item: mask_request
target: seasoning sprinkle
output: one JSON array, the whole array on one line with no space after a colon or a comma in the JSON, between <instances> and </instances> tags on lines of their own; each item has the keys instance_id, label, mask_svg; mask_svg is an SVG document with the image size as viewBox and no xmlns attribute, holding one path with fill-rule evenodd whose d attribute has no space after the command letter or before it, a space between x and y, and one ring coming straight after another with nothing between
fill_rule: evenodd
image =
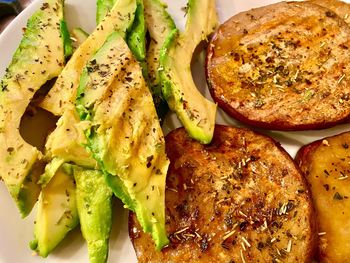
<instances>
[{"instance_id":1,"label":"seasoning sprinkle","mask_svg":"<svg viewBox=\"0 0 350 263\"><path fill-rule=\"evenodd\" d=\"M237 230L233 230L231 231L223 237L223 241L224 241L233 235L236 231Z\"/></svg>"},{"instance_id":2,"label":"seasoning sprinkle","mask_svg":"<svg viewBox=\"0 0 350 263\"><path fill-rule=\"evenodd\" d=\"M238 213L243 216L247 218L248 216L241 211L238 212Z\"/></svg>"},{"instance_id":3,"label":"seasoning sprinkle","mask_svg":"<svg viewBox=\"0 0 350 263\"><path fill-rule=\"evenodd\" d=\"M344 180L348 178L348 176L346 175L344 176L342 176L336 179L340 180Z\"/></svg>"},{"instance_id":4,"label":"seasoning sprinkle","mask_svg":"<svg viewBox=\"0 0 350 263\"><path fill-rule=\"evenodd\" d=\"M251 245L246 238L242 236L243 237L241 237L244 243L245 243L250 249Z\"/></svg>"},{"instance_id":5,"label":"seasoning sprinkle","mask_svg":"<svg viewBox=\"0 0 350 263\"><path fill-rule=\"evenodd\" d=\"M240 249L240 254L242 262L245 263L246 263L243 253L242 249L241 251Z\"/></svg>"},{"instance_id":6,"label":"seasoning sprinkle","mask_svg":"<svg viewBox=\"0 0 350 263\"><path fill-rule=\"evenodd\" d=\"M184 232L190 228L188 227L186 227L174 233L176 235L180 234L180 233Z\"/></svg>"},{"instance_id":7,"label":"seasoning sprinkle","mask_svg":"<svg viewBox=\"0 0 350 263\"><path fill-rule=\"evenodd\" d=\"M288 253L292 252L291 251L292 245L292 241L293 240L289 239L286 251Z\"/></svg>"},{"instance_id":8,"label":"seasoning sprinkle","mask_svg":"<svg viewBox=\"0 0 350 263\"><path fill-rule=\"evenodd\" d=\"M325 138L322 142L323 145L330 146L329 142L328 142Z\"/></svg>"},{"instance_id":9,"label":"seasoning sprinkle","mask_svg":"<svg viewBox=\"0 0 350 263\"><path fill-rule=\"evenodd\" d=\"M326 232L320 232L319 231L318 236L321 236L326 235Z\"/></svg>"},{"instance_id":10,"label":"seasoning sprinkle","mask_svg":"<svg viewBox=\"0 0 350 263\"><path fill-rule=\"evenodd\" d=\"M241 245L244 251L246 251L246 248L243 242L241 242Z\"/></svg>"},{"instance_id":11,"label":"seasoning sprinkle","mask_svg":"<svg viewBox=\"0 0 350 263\"><path fill-rule=\"evenodd\" d=\"M337 82L339 85L340 83L340 82L344 79L345 75L344 73L339 79Z\"/></svg>"}]
</instances>

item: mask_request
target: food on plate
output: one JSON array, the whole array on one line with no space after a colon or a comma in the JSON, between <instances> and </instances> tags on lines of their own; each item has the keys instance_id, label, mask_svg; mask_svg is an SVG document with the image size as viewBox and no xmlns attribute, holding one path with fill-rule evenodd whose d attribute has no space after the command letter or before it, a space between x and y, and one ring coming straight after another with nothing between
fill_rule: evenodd
<instances>
[{"instance_id":1,"label":"food on plate","mask_svg":"<svg viewBox=\"0 0 350 263\"><path fill-rule=\"evenodd\" d=\"M89 257L89 261L92 263L107 262L109 243L109 239L112 223L112 192L106 183L102 172L97 170L89 170L75 166L73 168L76 185L76 197L77 207L82 234L87 242Z\"/></svg>"},{"instance_id":2,"label":"food on plate","mask_svg":"<svg viewBox=\"0 0 350 263\"><path fill-rule=\"evenodd\" d=\"M50 0L44 2L40 9L31 16L28 20L24 35L0 83L0 109L0 163L1 177L5 183L12 197L15 201L23 217L27 216L36 202L41 188L35 183L43 168L41 163L42 155L38 149L25 142L19 132L19 127L21 119L26 109L37 90L47 81L59 75L62 70L65 63L65 56L69 56L70 48L69 34L66 30L63 13L63 1L59 0Z\"/></svg>"},{"instance_id":3,"label":"food on plate","mask_svg":"<svg viewBox=\"0 0 350 263\"><path fill-rule=\"evenodd\" d=\"M88 127L84 130L88 141L87 146L92 153L106 177L107 182L116 196L122 200L126 207L135 212L144 230L151 233L157 248L161 248L169 242L165 233L164 205L165 178L169 162L165 153L165 145L162 130L154 106L151 94L143 78L141 69L119 32L114 32L108 38L106 42L98 52L91 58L83 69L77 94L76 105L81 121L86 122Z\"/></svg>"},{"instance_id":4,"label":"food on plate","mask_svg":"<svg viewBox=\"0 0 350 263\"><path fill-rule=\"evenodd\" d=\"M150 236L142 231L134 215L129 217L129 232L139 262L310 262L314 253L316 232L314 213L308 188L305 180L288 154L272 139L249 130L216 125L212 144L203 145L190 138L182 127L166 135L166 148L170 163L166 185L166 228L170 241L169 245L159 252L154 249Z\"/></svg>"},{"instance_id":5,"label":"food on plate","mask_svg":"<svg viewBox=\"0 0 350 263\"><path fill-rule=\"evenodd\" d=\"M167 12L165 4L158 0L145 0L138 2L133 25L126 39L129 47L138 61L140 62L145 80L152 92L153 100L159 117L162 121L168 111L167 103L163 97L161 89L161 84L159 74L160 51L171 31L176 30L176 26L171 17ZM108 1L104 7L102 3L96 7L102 11L97 10L98 13L106 12L106 10L110 8ZM147 45L148 47L146 52L146 30L149 34L149 37Z\"/></svg>"},{"instance_id":6,"label":"food on plate","mask_svg":"<svg viewBox=\"0 0 350 263\"><path fill-rule=\"evenodd\" d=\"M163 120L165 116L168 111L168 107L166 102L162 94L162 89L159 71L160 63L160 53L161 49L170 33L177 28L173 20L169 14L166 10L166 5L158 0L144 0L145 12L145 22L150 36L146 56L148 75L148 83L153 95L153 100L156 107L157 113L160 119Z\"/></svg>"},{"instance_id":7,"label":"food on plate","mask_svg":"<svg viewBox=\"0 0 350 263\"><path fill-rule=\"evenodd\" d=\"M72 41L72 44L75 49L76 49L88 38L89 34L81 28L79 27L75 28L73 28L73 29L70 33Z\"/></svg>"},{"instance_id":8,"label":"food on plate","mask_svg":"<svg viewBox=\"0 0 350 263\"><path fill-rule=\"evenodd\" d=\"M125 36L126 32L132 25L136 8L136 0L118 0L107 16L97 27L89 37L81 45L74 53L51 89L48 94L40 104L41 107L49 111L55 115L61 116L70 105L74 104L77 88L79 84L79 80L82 69L91 56L100 48L107 38L112 32L117 31Z\"/></svg>"},{"instance_id":9,"label":"food on plate","mask_svg":"<svg viewBox=\"0 0 350 263\"><path fill-rule=\"evenodd\" d=\"M43 257L47 257L50 252L56 247L69 231L75 228L79 223L77 208L75 183L70 165L64 164L57 170L52 178L42 190L38 201L37 214L34 232L34 240L30 242L30 247Z\"/></svg>"},{"instance_id":10,"label":"food on plate","mask_svg":"<svg viewBox=\"0 0 350 263\"><path fill-rule=\"evenodd\" d=\"M245 123L269 129L288 130L317 129L329 127L347 120L350 115L350 104L349 95L350 91L349 78L350 69L349 65L350 27L331 10L309 2L283 2L255 9L235 15L219 27L208 48L206 73L211 93L217 103L230 115Z\"/></svg>"},{"instance_id":11,"label":"food on plate","mask_svg":"<svg viewBox=\"0 0 350 263\"><path fill-rule=\"evenodd\" d=\"M135 57L141 64L143 70L144 70L144 66L146 55L146 34L147 30L145 22L144 13L144 9L143 0L137 0L137 7L135 13L135 18L132 26L129 33L128 33L126 37L126 41L130 49Z\"/></svg>"},{"instance_id":12,"label":"food on plate","mask_svg":"<svg viewBox=\"0 0 350 263\"><path fill-rule=\"evenodd\" d=\"M196 87L193 80L191 72L191 62L193 53L199 43L207 38L215 29L218 23L216 11L215 0L189 0L186 9L187 14L187 19L185 31L180 33L174 28L167 38L161 50L160 65L159 70L163 88L163 95L167 102L170 109L174 111L181 122L191 136L202 143L209 143L212 138L214 130L216 113L216 105L212 102L203 97Z\"/></svg>"},{"instance_id":13,"label":"food on plate","mask_svg":"<svg viewBox=\"0 0 350 263\"><path fill-rule=\"evenodd\" d=\"M96 3L96 24L100 24L107 14L108 14L115 4L117 0L97 0Z\"/></svg>"},{"instance_id":14,"label":"food on plate","mask_svg":"<svg viewBox=\"0 0 350 263\"><path fill-rule=\"evenodd\" d=\"M97 179L99 175L102 175L101 171L91 170L92 169L98 169L99 167L96 161L86 149L87 140L83 130L88 127L80 119L75 108L75 98L67 101L63 114L58 121L56 129L49 135L45 146L46 152L45 158L51 161L45 166L45 173L41 174L40 180L43 190L62 163L73 163L82 167L75 168L75 174L76 180L80 180L76 185L89 184L90 180L83 180L87 175ZM89 190L92 195L100 194L100 196L95 196L95 201L98 203L86 204L90 207L89 211L94 213L86 216L87 211L83 209L83 204L87 202L89 193L81 190L77 190L77 199L80 224L83 235L87 242L90 262L106 262L108 254L108 242L111 223L111 209L100 210L96 208L99 206L107 208L108 204L111 200L111 195L107 201L106 196L110 190L100 192L90 188ZM101 67L111 68L116 63L112 59L113 50L107 50L113 47L115 52L122 52L123 48L118 46L118 41L115 46L111 45L111 40L105 42L95 55L102 51L110 53L106 53L111 56L105 65L104 63ZM98 184L99 190L109 189L104 177L103 180L96 181L96 187ZM127 20L122 21L129 25L129 20L134 20L130 14ZM101 71L100 79L109 77ZM76 52L84 48L84 44L81 45ZM102 226L100 227L91 228L94 224ZM110 16L107 16L105 23L108 23ZM120 28L126 26L119 23ZM50 222L55 225L55 220ZM62 94L54 94L59 97ZM108 81L102 82L106 85ZM83 69L84 64L80 65ZM118 12L118 9L113 12Z\"/></svg>"},{"instance_id":15,"label":"food on plate","mask_svg":"<svg viewBox=\"0 0 350 263\"><path fill-rule=\"evenodd\" d=\"M350 189L350 185L348 177L350 172L349 168L350 154L350 133L346 132L341 134L319 140L305 146L300 149L296 157L296 162L307 179L311 189L311 193L314 201L317 217L319 242L318 243L318 258L319 262L346 262L350 256L350 237L349 233L350 225L349 219L350 215L349 203Z\"/></svg>"},{"instance_id":16,"label":"food on plate","mask_svg":"<svg viewBox=\"0 0 350 263\"><path fill-rule=\"evenodd\" d=\"M327 8L334 12L335 13L343 19L348 24L350 24L350 4L339 0L310 0L310 2Z\"/></svg>"}]
</instances>

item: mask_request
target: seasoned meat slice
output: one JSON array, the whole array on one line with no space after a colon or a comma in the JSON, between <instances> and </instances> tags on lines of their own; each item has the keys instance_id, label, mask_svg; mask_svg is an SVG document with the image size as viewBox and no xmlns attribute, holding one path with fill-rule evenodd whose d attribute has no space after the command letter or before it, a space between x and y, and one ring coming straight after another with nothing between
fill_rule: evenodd
<instances>
[{"instance_id":1,"label":"seasoned meat slice","mask_svg":"<svg viewBox=\"0 0 350 263\"><path fill-rule=\"evenodd\" d=\"M276 4L251 10L236 15L220 26L210 43L208 48L206 72L211 93L215 101L232 116L248 124L270 129L289 130L318 129L328 127L347 120L350 114L350 28L342 19L329 9L307 2L282 2Z\"/></svg>"},{"instance_id":2,"label":"seasoned meat slice","mask_svg":"<svg viewBox=\"0 0 350 263\"><path fill-rule=\"evenodd\" d=\"M350 24L350 4L342 1L336 0L310 0L310 2L327 8L334 12L335 13L343 19L344 19L347 24Z\"/></svg>"},{"instance_id":3,"label":"seasoned meat slice","mask_svg":"<svg viewBox=\"0 0 350 263\"><path fill-rule=\"evenodd\" d=\"M311 262L315 244L314 214L308 188L301 174L288 154L273 139L248 130L216 125L213 142L208 145L202 145L188 137L184 129L177 129L166 136L167 153L171 162L167 177L166 204L166 228L171 243L160 252L156 251L150 236L143 233L134 215L130 214L129 232L139 262Z\"/></svg>"},{"instance_id":4,"label":"seasoned meat slice","mask_svg":"<svg viewBox=\"0 0 350 263\"><path fill-rule=\"evenodd\" d=\"M319 236L319 241L318 258L319 262L339 263L344 262L348 262L350 257L350 235L349 231L350 227L350 168L349 164L350 160L350 132L345 133L314 142L301 148L297 154L296 161L299 166L306 177L310 187L316 210Z\"/></svg>"}]
</instances>

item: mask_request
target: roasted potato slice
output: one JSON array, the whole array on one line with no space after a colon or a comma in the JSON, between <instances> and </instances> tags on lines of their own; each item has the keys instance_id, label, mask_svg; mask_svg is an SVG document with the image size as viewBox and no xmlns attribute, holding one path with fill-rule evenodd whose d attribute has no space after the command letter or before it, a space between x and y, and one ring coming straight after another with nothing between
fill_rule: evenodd
<instances>
[{"instance_id":1,"label":"roasted potato slice","mask_svg":"<svg viewBox=\"0 0 350 263\"><path fill-rule=\"evenodd\" d=\"M346 132L338 135L314 142L301 148L296 157L296 161L302 171L305 175L310 186L312 195L314 201L317 217L319 241L319 250L318 257L321 262L330 262L334 263L341 262L348 262L350 257L350 177L350 132Z\"/></svg>"},{"instance_id":2,"label":"roasted potato slice","mask_svg":"<svg viewBox=\"0 0 350 263\"><path fill-rule=\"evenodd\" d=\"M211 41L208 48L206 73L211 94L220 107L233 117L245 123L264 128L279 130L294 130L319 129L333 126L336 124L348 121L350 114L350 26L342 19L329 9L309 2L281 2L276 4L258 8L235 15L220 26Z\"/></svg>"},{"instance_id":3,"label":"roasted potato slice","mask_svg":"<svg viewBox=\"0 0 350 263\"><path fill-rule=\"evenodd\" d=\"M312 204L308 189L303 177L288 154L272 139L249 130L216 125L213 142L208 145L203 145L188 137L183 128L177 129L166 136L167 154L171 162L167 177L166 204L166 228L171 243L160 252L156 251L150 236L143 233L134 215L130 214L129 231L139 262L310 262L314 251L316 234Z\"/></svg>"}]
</instances>

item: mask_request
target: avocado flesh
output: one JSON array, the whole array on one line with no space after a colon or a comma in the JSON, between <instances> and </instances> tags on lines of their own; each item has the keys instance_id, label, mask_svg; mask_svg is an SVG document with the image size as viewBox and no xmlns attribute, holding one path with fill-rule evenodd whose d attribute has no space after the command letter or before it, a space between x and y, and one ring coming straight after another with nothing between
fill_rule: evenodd
<instances>
[{"instance_id":1,"label":"avocado flesh","mask_svg":"<svg viewBox=\"0 0 350 263\"><path fill-rule=\"evenodd\" d=\"M58 169L52 178L42 190L38 202L38 208L34 233L35 239L30 244L31 248L37 252L40 256L45 257L56 247L69 231L75 228L79 222L76 198L76 188L74 179L72 174L70 174L71 167L65 164Z\"/></svg>"},{"instance_id":2,"label":"avocado flesh","mask_svg":"<svg viewBox=\"0 0 350 263\"><path fill-rule=\"evenodd\" d=\"M100 24L101 22L107 14L113 7L117 0L97 0L96 5L96 24Z\"/></svg>"},{"instance_id":3,"label":"avocado flesh","mask_svg":"<svg viewBox=\"0 0 350 263\"><path fill-rule=\"evenodd\" d=\"M180 34L175 30L170 34L162 48L161 55L161 71L160 71L163 87L163 94L168 103L170 109L174 111L191 137L205 144L210 143L214 131L216 112L216 104L204 98L195 86L191 73L191 59L196 47L202 40L206 40L208 35L214 31L217 24L217 18L215 6L215 0L189 0L187 8L187 19L185 31Z\"/></svg>"},{"instance_id":4,"label":"avocado flesh","mask_svg":"<svg viewBox=\"0 0 350 263\"><path fill-rule=\"evenodd\" d=\"M88 146L106 176L106 180L116 196L120 198L126 206L135 212L145 232L151 233L159 250L168 243L165 228L165 179L169 162L166 156L164 138L154 106L151 95L142 76L140 67L122 37L117 33L113 33L108 39L102 48L92 57L83 71L77 95L76 106L81 120L90 122L90 128L85 130L88 141ZM110 64L108 70L101 65ZM101 71L106 73L101 78Z\"/></svg>"},{"instance_id":5,"label":"avocado flesh","mask_svg":"<svg viewBox=\"0 0 350 263\"><path fill-rule=\"evenodd\" d=\"M168 111L167 103L164 99L162 95L162 90L160 78L158 69L160 65L160 50L171 31L176 29L176 26L173 20L166 10L166 5L158 0L144 0L145 14L145 20L148 31L150 36L150 40L148 48L146 54L146 58L148 71L148 75L149 85L151 89L153 94L153 98L157 111L157 113L160 119L163 119Z\"/></svg>"},{"instance_id":6,"label":"avocado flesh","mask_svg":"<svg viewBox=\"0 0 350 263\"><path fill-rule=\"evenodd\" d=\"M105 41L108 35L115 31L118 31L125 36L126 32L132 25L136 8L136 0L117 0L115 4L109 13L101 22L94 31L81 45L74 53L48 94L40 104L41 107L49 111L55 115L59 116L63 115L64 111L72 104L74 104L77 88L79 84L79 79L83 68L89 59L102 45Z\"/></svg>"},{"instance_id":7,"label":"avocado flesh","mask_svg":"<svg viewBox=\"0 0 350 263\"><path fill-rule=\"evenodd\" d=\"M107 186L102 172L97 170L89 170L74 166L74 175L76 182L76 199L82 234L87 242L89 257L91 263L107 262L108 252L108 245L112 222L112 192L108 186Z\"/></svg>"},{"instance_id":8,"label":"avocado flesh","mask_svg":"<svg viewBox=\"0 0 350 263\"><path fill-rule=\"evenodd\" d=\"M24 141L19 132L20 121L26 109L37 90L47 81L59 75L63 68L65 61L64 47L66 39L64 31L62 33L61 23L63 20L63 1L59 0L49 0L43 4L41 8L29 18L24 35L0 84L0 164L1 176L14 200L19 208L22 217L28 215L36 201L41 189L36 183L41 172L37 163L43 156L38 149L30 145Z\"/></svg>"},{"instance_id":9,"label":"avocado flesh","mask_svg":"<svg viewBox=\"0 0 350 263\"><path fill-rule=\"evenodd\" d=\"M63 160L67 163L71 162L77 165L88 168L95 169L97 168L97 164L91 155L91 153L86 150L86 146L87 142L84 132L84 123L79 121L80 119L74 107L72 106L64 112L64 113L57 122L56 129L49 135L45 146L46 150L46 156L53 159L57 158Z\"/></svg>"}]
</instances>

